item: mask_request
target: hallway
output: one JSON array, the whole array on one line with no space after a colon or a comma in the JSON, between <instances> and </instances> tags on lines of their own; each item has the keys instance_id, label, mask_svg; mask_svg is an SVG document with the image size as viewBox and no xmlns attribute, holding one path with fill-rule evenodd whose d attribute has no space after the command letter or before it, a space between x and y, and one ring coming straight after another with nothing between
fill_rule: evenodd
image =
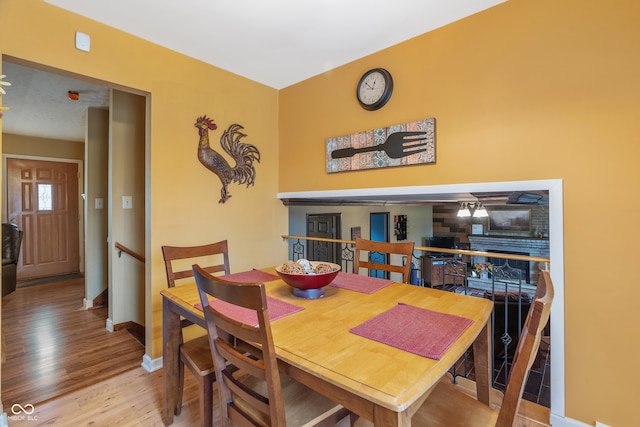
<instances>
[{"instance_id":1,"label":"hallway","mask_svg":"<svg viewBox=\"0 0 640 427\"><path fill-rule=\"evenodd\" d=\"M73 279L22 287L2 299L3 358L7 358L2 362L2 402L5 408L10 408L14 403L35 405L101 381L140 366L145 347L125 330L109 333L105 326L108 310L106 306L89 310L83 310L84 278Z\"/></svg>"}]
</instances>

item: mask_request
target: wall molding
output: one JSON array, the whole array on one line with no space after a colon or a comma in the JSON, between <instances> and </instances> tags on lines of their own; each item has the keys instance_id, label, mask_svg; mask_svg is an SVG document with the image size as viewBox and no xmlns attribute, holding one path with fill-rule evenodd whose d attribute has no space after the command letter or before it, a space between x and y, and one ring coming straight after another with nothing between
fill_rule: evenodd
<instances>
[{"instance_id":1,"label":"wall molding","mask_svg":"<svg viewBox=\"0 0 640 427\"><path fill-rule=\"evenodd\" d=\"M148 354L144 354L143 357L141 366L148 372L150 373L160 369L163 367L163 358L161 357L154 359L151 358Z\"/></svg>"}]
</instances>

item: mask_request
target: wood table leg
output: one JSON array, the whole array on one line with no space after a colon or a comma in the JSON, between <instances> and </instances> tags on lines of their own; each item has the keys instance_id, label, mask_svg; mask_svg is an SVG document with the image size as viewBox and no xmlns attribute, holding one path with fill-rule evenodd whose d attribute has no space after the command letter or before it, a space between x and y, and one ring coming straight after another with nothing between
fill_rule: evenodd
<instances>
[{"instance_id":1,"label":"wood table leg","mask_svg":"<svg viewBox=\"0 0 640 427\"><path fill-rule=\"evenodd\" d=\"M411 427L411 418L406 411L399 413L376 405L374 408L374 419L373 423L375 427Z\"/></svg>"},{"instance_id":2,"label":"wood table leg","mask_svg":"<svg viewBox=\"0 0 640 427\"><path fill-rule=\"evenodd\" d=\"M179 347L181 338L180 321L180 316L175 312L171 310L171 305L167 298L163 297L163 370L164 386L162 416L164 425L171 425L180 402L177 401L180 386L179 381Z\"/></svg>"},{"instance_id":3,"label":"wood table leg","mask_svg":"<svg viewBox=\"0 0 640 427\"><path fill-rule=\"evenodd\" d=\"M476 339L473 344L474 366L476 377L477 399L485 404L490 406L490 401L492 384L491 359L491 317Z\"/></svg>"}]
</instances>

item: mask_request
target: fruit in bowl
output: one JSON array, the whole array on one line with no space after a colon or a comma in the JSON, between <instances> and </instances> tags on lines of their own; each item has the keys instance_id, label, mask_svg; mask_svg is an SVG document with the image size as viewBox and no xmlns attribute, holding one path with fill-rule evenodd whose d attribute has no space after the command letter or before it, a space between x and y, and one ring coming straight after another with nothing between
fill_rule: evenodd
<instances>
[{"instance_id":1,"label":"fruit in bowl","mask_svg":"<svg viewBox=\"0 0 640 427\"><path fill-rule=\"evenodd\" d=\"M294 295L304 298L318 298L324 295L323 287L328 285L333 281L340 270L341 266L337 264L319 261L309 261L305 259L301 259L296 261L291 261L275 267L276 272L281 279L290 286L294 288Z\"/></svg>"}]
</instances>

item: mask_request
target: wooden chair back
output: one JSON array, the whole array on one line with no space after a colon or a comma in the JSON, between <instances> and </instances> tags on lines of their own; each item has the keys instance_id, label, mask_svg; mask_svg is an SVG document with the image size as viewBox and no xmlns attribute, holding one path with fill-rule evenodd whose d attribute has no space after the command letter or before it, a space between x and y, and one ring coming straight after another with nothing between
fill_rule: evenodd
<instances>
[{"instance_id":1,"label":"wooden chair back","mask_svg":"<svg viewBox=\"0 0 640 427\"><path fill-rule=\"evenodd\" d=\"M535 360L537 354L544 329L549 319L551 306L554 295L553 285L548 271L541 271L539 277L535 296L527 315L518 343L507 385L497 420L496 426L510 426L514 425L526 383L527 375Z\"/></svg>"},{"instance_id":2,"label":"wooden chair back","mask_svg":"<svg viewBox=\"0 0 640 427\"><path fill-rule=\"evenodd\" d=\"M174 287L177 280L194 277L192 265L197 262L204 264L202 261L207 261L213 264L203 267L208 273L216 273L221 272L224 274L230 274L229 264L228 247L227 239L219 242L198 246L179 247L173 246L162 246L164 260L167 278L168 287ZM217 261L220 257L216 255L222 255L222 264ZM186 261L191 259L191 263Z\"/></svg>"},{"instance_id":3,"label":"wooden chair back","mask_svg":"<svg viewBox=\"0 0 640 427\"><path fill-rule=\"evenodd\" d=\"M213 425L213 384L216 379L208 338L205 336L201 336L183 343L181 336L180 353L180 366L178 371L179 395L178 399L179 405L176 413L179 414L181 409L184 386L184 366L185 364L198 380L201 419L204 426ZM174 246L162 246L168 287L174 287L177 281L194 277L192 265L197 262L207 262L206 270L215 273L230 274L227 239L219 242L204 245L180 247ZM181 327L180 333L182 337L182 329L194 323L182 317L180 321Z\"/></svg>"},{"instance_id":4,"label":"wooden chair back","mask_svg":"<svg viewBox=\"0 0 640 427\"><path fill-rule=\"evenodd\" d=\"M258 283L251 284L230 282L211 275L195 264L193 270L205 317L218 383L221 419L230 420L237 426L256 425L286 426L283 396L268 314L265 285ZM227 316L209 305L209 297L213 297L233 305L254 311L257 315L258 326L246 324ZM248 375L266 384L266 396L261 394L246 386ZM236 345L236 338L245 343L255 343L257 347L246 353L244 345L239 349ZM238 372L242 372L243 376L233 376Z\"/></svg>"},{"instance_id":5,"label":"wooden chair back","mask_svg":"<svg viewBox=\"0 0 640 427\"><path fill-rule=\"evenodd\" d=\"M354 262L354 274L359 274L359 268L365 268L372 270L380 270L390 272L402 273L402 281L409 284L410 276L411 264L414 246L414 242L399 242L395 243L387 242L377 242L360 238L356 238ZM405 256L406 260L404 265L395 265L390 263L378 263L370 261L370 256L368 255L366 260L361 260L361 251L368 251L369 254L373 252L379 253L388 254L389 258L392 254Z\"/></svg>"}]
</instances>

